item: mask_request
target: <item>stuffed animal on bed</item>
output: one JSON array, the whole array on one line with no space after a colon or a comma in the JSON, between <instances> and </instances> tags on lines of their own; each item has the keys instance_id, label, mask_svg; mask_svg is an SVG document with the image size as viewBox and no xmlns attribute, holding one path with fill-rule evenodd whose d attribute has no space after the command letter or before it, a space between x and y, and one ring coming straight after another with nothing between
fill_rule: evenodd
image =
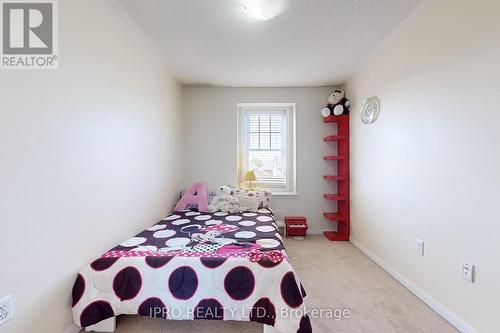
<instances>
[{"instance_id":1,"label":"stuffed animal on bed","mask_svg":"<svg viewBox=\"0 0 500 333\"><path fill-rule=\"evenodd\" d=\"M246 208L240 205L238 199L231 195L231 188L227 186L220 186L216 192L217 194L212 201L210 205L208 205L208 211L212 213L219 211L226 213L240 213L246 211Z\"/></svg>"}]
</instances>

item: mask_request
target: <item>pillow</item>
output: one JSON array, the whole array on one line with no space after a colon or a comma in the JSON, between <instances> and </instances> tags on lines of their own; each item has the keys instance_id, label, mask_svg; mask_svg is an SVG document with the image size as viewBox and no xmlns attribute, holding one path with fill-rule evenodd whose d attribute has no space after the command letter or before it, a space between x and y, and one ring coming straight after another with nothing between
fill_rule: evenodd
<instances>
[{"instance_id":1,"label":"pillow","mask_svg":"<svg viewBox=\"0 0 500 333\"><path fill-rule=\"evenodd\" d=\"M187 209L189 205L196 205L199 211L206 212L208 204L207 191L207 185L204 183L195 183L189 187L185 192L177 203L173 210L174 211L181 211Z\"/></svg>"},{"instance_id":2,"label":"pillow","mask_svg":"<svg viewBox=\"0 0 500 333\"><path fill-rule=\"evenodd\" d=\"M216 195L216 191L214 190L207 190L207 199L208 205L210 205ZM191 210L198 211L198 204L196 203L189 203L186 208L186 209ZM184 190L183 189L180 193L180 198L182 198L182 197L186 191Z\"/></svg>"},{"instance_id":3,"label":"pillow","mask_svg":"<svg viewBox=\"0 0 500 333\"><path fill-rule=\"evenodd\" d=\"M257 197L259 200L259 208L268 208L270 207L270 203L271 193L267 191L261 190L254 190L256 189L251 190L239 188L234 186L228 185L231 189L232 191L231 195L240 196Z\"/></svg>"},{"instance_id":4,"label":"pillow","mask_svg":"<svg viewBox=\"0 0 500 333\"><path fill-rule=\"evenodd\" d=\"M234 197L238 199L240 207L241 206L246 207L246 211L251 212L256 212L259 208L260 201L259 198L250 196L240 195L234 195Z\"/></svg>"}]
</instances>

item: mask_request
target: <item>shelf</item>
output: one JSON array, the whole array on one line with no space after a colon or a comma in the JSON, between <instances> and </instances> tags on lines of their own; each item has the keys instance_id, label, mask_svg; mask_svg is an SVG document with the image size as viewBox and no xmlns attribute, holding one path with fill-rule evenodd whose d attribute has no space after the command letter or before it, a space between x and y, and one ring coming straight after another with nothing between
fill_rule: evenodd
<instances>
[{"instance_id":1,"label":"shelf","mask_svg":"<svg viewBox=\"0 0 500 333\"><path fill-rule=\"evenodd\" d=\"M345 233L341 233L334 231L324 231L324 236L328 238L331 241L349 241L349 237Z\"/></svg>"},{"instance_id":2,"label":"shelf","mask_svg":"<svg viewBox=\"0 0 500 333\"><path fill-rule=\"evenodd\" d=\"M322 177L326 180L346 180L346 177L345 176L335 175L325 175Z\"/></svg>"},{"instance_id":3,"label":"shelf","mask_svg":"<svg viewBox=\"0 0 500 333\"><path fill-rule=\"evenodd\" d=\"M346 137L342 135L332 135L325 137L323 140L326 142L338 141L339 140L346 139Z\"/></svg>"},{"instance_id":4,"label":"shelf","mask_svg":"<svg viewBox=\"0 0 500 333\"><path fill-rule=\"evenodd\" d=\"M331 135L327 134L323 136L323 140L330 150L329 155L323 156L323 161L337 161L337 163L332 163L338 166L337 174L331 174L323 175L323 179L327 181L337 181L338 189L336 194L324 193L323 198L337 205L337 212L323 212L324 219L332 222L332 229L338 228L336 231L330 230L324 232L324 236L330 241L349 241L350 233L350 205L349 188L350 184L349 177L349 170L350 158L349 147L350 143L349 126L350 120L349 115L345 115L337 116L333 115L323 119L323 123L329 123L333 124Z\"/></svg>"},{"instance_id":5,"label":"shelf","mask_svg":"<svg viewBox=\"0 0 500 333\"><path fill-rule=\"evenodd\" d=\"M323 196L325 199L337 201L341 201L346 200L346 197L344 195L334 194L323 194Z\"/></svg>"},{"instance_id":6,"label":"shelf","mask_svg":"<svg viewBox=\"0 0 500 333\"><path fill-rule=\"evenodd\" d=\"M331 221L347 221L347 218L344 216L342 216L337 213L325 213L323 214L325 218Z\"/></svg>"},{"instance_id":7,"label":"shelf","mask_svg":"<svg viewBox=\"0 0 500 333\"><path fill-rule=\"evenodd\" d=\"M346 156L325 156L322 158L326 161L335 160L345 160L346 158Z\"/></svg>"},{"instance_id":8,"label":"shelf","mask_svg":"<svg viewBox=\"0 0 500 333\"><path fill-rule=\"evenodd\" d=\"M337 116L332 115L332 116L327 117L322 120L326 123L336 123L344 121L348 121L349 119L349 115L345 115Z\"/></svg>"}]
</instances>

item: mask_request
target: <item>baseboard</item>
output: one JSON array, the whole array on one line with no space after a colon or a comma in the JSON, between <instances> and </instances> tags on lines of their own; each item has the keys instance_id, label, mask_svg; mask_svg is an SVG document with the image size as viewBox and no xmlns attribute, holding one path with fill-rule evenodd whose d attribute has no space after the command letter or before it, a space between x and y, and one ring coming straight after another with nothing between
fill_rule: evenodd
<instances>
[{"instance_id":1,"label":"baseboard","mask_svg":"<svg viewBox=\"0 0 500 333\"><path fill-rule=\"evenodd\" d=\"M351 237L350 242L358 249L393 277L437 313L462 333L480 333L468 323L448 308L439 302L412 282L404 275L399 272L361 244Z\"/></svg>"},{"instance_id":2,"label":"baseboard","mask_svg":"<svg viewBox=\"0 0 500 333\"><path fill-rule=\"evenodd\" d=\"M62 332L65 333L78 333L82 331L80 330L83 330L75 325L71 325L73 326L69 327Z\"/></svg>"},{"instance_id":3,"label":"baseboard","mask_svg":"<svg viewBox=\"0 0 500 333\"><path fill-rule=\"evenodd\" d=\"M307 231L307 234L316 235L322 235L325 230L326 229L313 229L309 228Z\"/></svg>"}]
</instances>

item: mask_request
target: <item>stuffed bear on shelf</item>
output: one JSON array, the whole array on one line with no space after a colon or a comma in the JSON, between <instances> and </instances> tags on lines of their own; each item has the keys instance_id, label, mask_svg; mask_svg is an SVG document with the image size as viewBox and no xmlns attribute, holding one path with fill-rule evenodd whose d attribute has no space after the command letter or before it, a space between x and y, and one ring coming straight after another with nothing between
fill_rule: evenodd
<instances>
[{"instance_id":1,"label":"stuffed bear on shelf","mask_svg":"<svg viewBox=\"0 0 500 333\"><path fill-rule=\"evenodd\" d=\"M328 105L322 109L322 114L325 118L332 115L338 116L341 115L349 114L349 108L351 104L349 100L345 98L345 92L341 89L336 89L328 98Z\"/></svg>"}]
</instances>

